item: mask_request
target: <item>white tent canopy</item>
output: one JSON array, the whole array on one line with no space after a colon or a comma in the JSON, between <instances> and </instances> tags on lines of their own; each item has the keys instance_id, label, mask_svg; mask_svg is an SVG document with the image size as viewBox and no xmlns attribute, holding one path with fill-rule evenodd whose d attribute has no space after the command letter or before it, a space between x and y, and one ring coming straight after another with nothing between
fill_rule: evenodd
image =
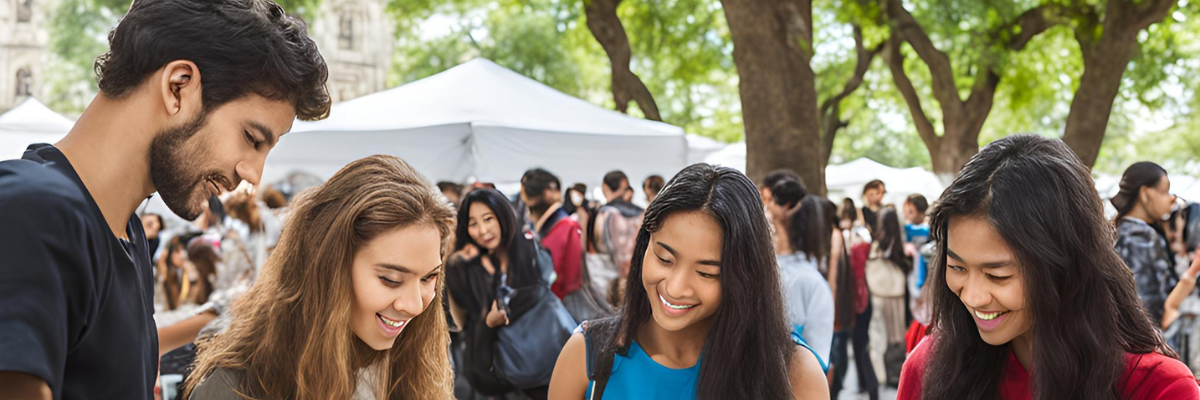
<instances>
[{"instance_id":1,"label":"white tent canopy","mask_svg":"<svg viewBox=\"0 0 1200 400\"><path fill-rule=\"evenodd\" d=\"M329 119L315 122L298 122L268 157L263 179L267 183L297 169L326 179L351 160L374 154L391 154L404 159L430 179L463 182L469 179L499 183L517 182L527 168L544 167L559 176L565 186L581 181L595 187L608 170L623 169L635 186L650 173L670 177L686 165L688 148L683 129L671 125L635 118L572 97L483 59L475 59L423 80L334 105Z\"/></svg>"},{"instance_id":2,"label":"white tent canopy","mask_svg":"<svg viewBox=\"0 0 1200 400\"><path fill-rule=\"evenodd\" d=\"M880 179L885 183L888 193L885 203L902 203L908 194L922 194L931 202L939 197L945 188L933 173L918 167L903 169L890 167L866 158L861 158L843 164L826 166L826 184L829 198L836 200L849 196L859 202L864 184L874 179ZM708 154L704 161L716 165L726 166L745 171L746 148L744 143L734 143L722 149Z\"/></svg>"},{"instance_id":3,"label":"white tent canopy","mask_svg":"<svg viewBox=\"0 0 1200 400\"><path fill-rule=\"evenodd\" d=\"M704 162L712 154L727 148L729 145L710 138L694 134L687 134L686 138L688 146L688 165Z\"/></svg>"},{"instance_id":4,"label":"white tent canopy","mask_svg":"<svg viewBox=\"0 0 1200 400\"><path fill-rule=\"evenodd\" d=\"M709 153L702 161L713 165L724 166L736 169L744 173L746 168L747 149L745 142L738 142L726 146L722 149Z\"/></svg>"},{"instance_id":5,"label":"white tent canopy","mask_svg":"<svg viewBox=\"0 0 1200 400\"><path fill-rule=\"evenodd\" d=\"M831 165L826 167L826 183L831 199L835 195L857 199L861 198L862 190L865 184L874 179L878 179L884 182L888 193L884 203L902 204L907 196L913 194L921 194L930 202L936 200L942 193L945 188L935 174L920 167L901 169L887 166L866 158L860 158L840 165Z\"/></svg>"},{"instance_id":6,"label":"white tent canopy","mask_svg":"<svg viewBox=\"0 0 1200 400\"><path fill-rule=\"evenodd\" d=\"M34 98L29 98L4 114L0 115L0 160L20 158L23 154L28 145L35 143L55 143L67 134L74 124L71 120L51 110Z\"/></svg>"}]
</instances>

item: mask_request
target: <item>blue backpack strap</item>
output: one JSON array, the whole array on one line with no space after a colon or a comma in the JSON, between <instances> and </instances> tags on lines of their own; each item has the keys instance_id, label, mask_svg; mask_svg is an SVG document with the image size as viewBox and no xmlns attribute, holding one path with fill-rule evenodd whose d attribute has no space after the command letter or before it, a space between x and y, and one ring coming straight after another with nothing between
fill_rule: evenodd
<instances>
[{"instance_id":1,"label":"blue backpack strap","mask_svg":"<svg viewBox=\"0 0 1200 400\"><path fill-rule=\"evenodd\" d=\"M829 367L828 365L821 355L816 352L803 338L801 334L803 327L797 327L790 334L791 338L794 343L807 349L816 357L822 369L826 373L828 373Z\"/></svg>"}]
</instances>

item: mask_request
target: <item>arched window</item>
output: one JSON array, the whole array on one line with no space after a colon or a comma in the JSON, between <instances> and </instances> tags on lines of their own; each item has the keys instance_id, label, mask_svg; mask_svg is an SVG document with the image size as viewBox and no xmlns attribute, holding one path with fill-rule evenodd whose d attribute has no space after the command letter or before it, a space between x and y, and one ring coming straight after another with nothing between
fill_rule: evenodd
<instances>
[{"instance_id":1,"label":"arched window","mask_svg":"<svg viewBox=\"0 0 1200 400\"><path fill-rule=\"evenodd\" d=\"M28 68L20 68L16 74L16 90L15 92L16 96L31 96L32 92L31 88L33 81L33 76L31 72Z\"/></svg>"}]
</instances>

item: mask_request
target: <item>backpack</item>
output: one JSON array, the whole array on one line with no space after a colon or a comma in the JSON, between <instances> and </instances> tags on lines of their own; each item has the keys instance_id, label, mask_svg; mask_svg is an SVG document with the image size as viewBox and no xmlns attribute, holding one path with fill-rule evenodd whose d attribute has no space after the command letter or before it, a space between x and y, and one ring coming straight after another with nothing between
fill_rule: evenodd
<instances>
[{"instance_id":1,"label":"backpack","mask_svg":"<svg viewBox=\"0 0 1200 400\"><path fill-rule=\"evenodd\" d=\"M598 400L602 398L607 382L611 374L615 355L618 350L614 340L619 322L619 317L610 317L592 321L585 321L580 327L585 339L587 374L589 380L593 382L590 398L592 400Z\"/></svg>"}]
</instances>

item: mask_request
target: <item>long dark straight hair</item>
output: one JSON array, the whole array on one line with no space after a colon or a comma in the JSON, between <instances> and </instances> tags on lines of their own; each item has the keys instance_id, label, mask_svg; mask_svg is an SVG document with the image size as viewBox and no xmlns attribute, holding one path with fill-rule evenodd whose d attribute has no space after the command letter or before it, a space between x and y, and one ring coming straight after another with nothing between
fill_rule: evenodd
<instances>
[{"instance_id":1,"label":"long dark straight hair","mask_svg":"<svg viewBox=\"0 0 1200 400\"><path fill-rule=\"evenodd\" d=\"M747 177L734 169L695 163L679 172L650 204L637 237L618 332L614 337L622 355L635 340L640 324L653 323L650 301L642 283L642 266L652 233L658 231L668 216L685 211L702 211L712 216L722 228L721 269L721 305L712 318L713 322L704 345L696 395L699 400L750 399L779 399L792 398L788 369L795 346L790 340L778 271L766 218L757 189Z\"/></svg>"},{"instance_id":2,"label":"long dark straight hair","mask_svg":"<svg viewBox=\"0 0 1200 400\"><path fill-rule=\"evenodd\" d=\"M825 217L825 222L822 231L843 238L841 251L833 252L831 240L829 244L829 260L831 274L833 269L832 265L837 263L839 267L838 274L835 282L834 303L835 324L846 330L853 326L854 318L854 302L853 273L850 268L848 248L849 244L844 239L840 225L841 218L836 204L827 198L819 197ZM849 209L853 210L852 204Z\"/></svg>"},{"instance_id":3,"label":"long dark straight hair","mask_svg":"<svg viewBox=\"0 0 1200 400\"><path fill-rule=\"evenodd\" d=\"M939 200L932 214L932 239L938 243L928 285L933 307L932 329L935 339L923 383L923 399L997 399L999 385L1010 351L1010 345L992 346L981 340L976 324L958 296L948 288L945 280L948 222L955 216L980 216L987 219L1015 255L1021 274L1033 330L1032 396L1036 399L1118 399L1126 353L1158 352L1175 357L1145 314L1136 293L1132 274L1113 249L1114 231L1103 216L1103 207L1088 170L1062 141L1028 135L1016 135L993 142L971 159Z\"/></svg>"},{"instance_id":4,"label":"long dark straight hair","mask_svg":"<svg viewBox=\"0 0 1200 400\"><path fill-rule=\"evenodd\" d=\"M875 239L879 245L879 249L883 252L883 256L894 263L903 270L906 274L912 272L912 264L913 260L904 255L904 237L900 222L899 215L894 208L889 206L881 209L879 215L876 228L874 231Z\"/></svg>"},{"instance_id":5,"label":"long dark straight hair","mask_svg":"<svg viewBox=\"0 0 1200 400\"><path fill-rule=\"evenodd\" d=\"M172 259L173 255L181 251L185 251L186 247L182 237L176 236L169 241L163 255L161 256L159 270L162 275L162 280L161 285L166 303L165 305L167 310L174 310L178 308L181 300L179 297L182 290L182 281L185 275L182 265L176 265Z\"/></svg>"},{"instance_id":6,"label":"long dark straight hair","mask_svg":"<svg viewBox=\"0 0 1200 400\"><path fill-rule=\"evenodd\" d=\"M829 254L829 244L830 230L825 226L824 211L819 197L807 194L807 190L800 181L793 179L783 179L771 186L775 204L786 209L785 215L781 216L784 221L783 228L787 232L788 244L792 251L804 253L805 257L814 261L820 261Z\"/></svg>"}]
</instances>

